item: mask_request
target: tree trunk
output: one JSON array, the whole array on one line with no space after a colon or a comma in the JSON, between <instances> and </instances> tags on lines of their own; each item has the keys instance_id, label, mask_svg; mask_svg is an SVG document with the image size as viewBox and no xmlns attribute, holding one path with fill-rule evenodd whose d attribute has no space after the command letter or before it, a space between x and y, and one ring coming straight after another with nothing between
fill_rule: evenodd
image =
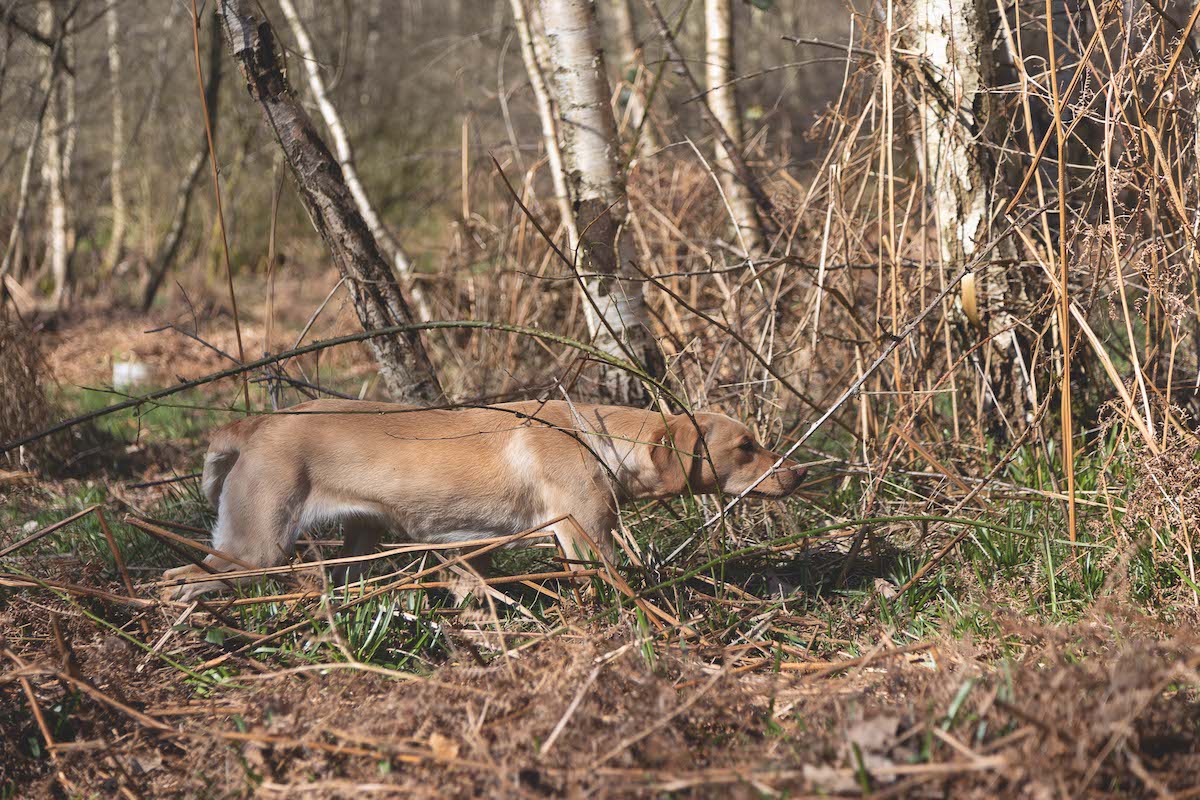
<instances>
[{"instance_id":1,"label":"tree trunk","mask_svg":"<svg viewBox=\"0 0 1200 800\"><path fill-rule=\"evenodd\" d=\"M44 124L55 89L57 78L57 68L59 47L51 48L46 70L46 92L35 119L24 159L18 186L17 201L13 223L3 257L0 261L0 303L6 298L8 293L8 281L15 279L9 273L13 273L19 278L23 250L25 221L27 214L34 166L42 135Z\"/></svg>"},{"instance_id":2,"label":"tree trunk","mask_svg":"<svg viewBox=\"0 0 1200 800\"><path fill-rule=\"evenodd\" d=\"M749 169L741 155L740 148L734 144L724 126L713 112L706 94L689 68L670 29L655 0L642 0L661 37L668 56L674 64L675 71L686 83L693 93L704 97L699 106L700 114L712 130L715 137L724 150L733 171L767 221L775 222L773 202L763 190L754 175Z\"/></svg>"},{"instance_id":3,"label":"tree trunk","mask_svg":"<svg viewBox=\"0 0 1200 800\"><path fill-rule=\"evenodd\" d=\"M58 81L52 71L47 88L50 96L43 139L45 150L43 161L42 175L47 187L47 210L48 222L47 257L54 286L51 301L55 308L60 308L67 302L70 288L69 262L70 258L70 237L66 190L73 139L70 129L73 121L72 104L68 101L73 91L73 83L66 74ZM52 39L61 36L61 16L54 0L45 0L42 9L42 27Z\"/></svg>"},{"instance_id":4,"label":"tree trunk","mask_svg":"<svg viewBox=\"0 0 1200 800\"><path fill-rule=\"evenodd\" d=\"M735 77L733 5L731 0L706 0L705 7L706 33L706 73L709 107L727 133L731 143L740 153L745 144L736 87L732 82ZM762 233L754 202L745 186L736 178L733 161L719 140L715 145L715 163L722 188L738 233L738 239L748 255L762 249Z\"/></svg>"},{"instance_id":5,"label":"tree trunk","mask_svg":"<svg viewBox=\"0 0 1200 800\"><path fill-rule=\"evenodd\" d=\"M586 307L594 341L603 352L639 363L652 375L662 375L663 361L650 327L641 281L632 266L633 248L626 230L628 203L618 161L619 146L593 4L588 0L542 0L542 17L553 60L563 144L563 158L572 195L577 229L581 237L581 272L585 274ZM610 367L603 370L601 394L608 400L623 403L641 402L647 397L641 382L627 372Z\"/></svg>"},{"instance_id":6,"label":"tree trunk","mask_svg":"<svg viewBox=\"0 0 1200 800\"><path fill-rule=\"evenodd\" d=\"M570 249L573 253L578 245L578 235L569 196L559 140L555 113L542 66L538 58L535 37L525 10L525 0L510 0L515 24L521 46L521 51L537 107L557 204L562 223L567 232Z\"/></svg>"},{"instance_id":7,"label":"tree trunk","mask_svg":"<svg viewBox=\"0 0 1200 800\"><path fill-rule=\"evenodd\" d=\"M196 151L185 172L176 192L175 209L171 224L159 245L155 259L148 272L142 293L141 306L143 313L150 309L166 275L175 261L186 230L194 192L209 156L207 136L202 132L198 139ZM209 115L209 122L215 144L219 131L219 102L222 73L222 41L217 18L214 13L207 58L207 83L205 87L205 100Z\"/></svg>"},{"instance_id":8,"label":"tree trunk","mask_svg":"<svg viewBox=\"0 0 1200 800\"><path fill-rule=\"evenodd\" d=\"M283 152L310 220L323 238L340 273L344 276L361 323L366 330L412 322L412 317L395 276L366 225L343 178L341 168L320 137L311 119L294 97L275 49L274 35L270 25L248 13L244 0L218 0L217 7L230 51L246 80L248 91L261 108ZM373 339L369 341L380 367L380 373L390 395L398 401L431 404L442 400L442 392L418 331Z\"/></svg>"},{"instance_id":9,"label":"tree trunk","mask_svg":"<svg viewBox=\"0 0 1200 800\"><path fill-rule=\"evenodd\" d=\"M611 21L612 39L616 46L616 62L618 82L626 87L622 94L629 124L628 133L637 137L635 145L637 154L646 158L658 150L658 143L653 130L646 119L646 107L638 80L640 53L630 0L613 0L601 6Z\"/></svg>"},{"instance_id":10,"label":"tree trunk","mask_svg":"<svg viewBox=\"0 0 1200 800\"><path fill-rule=\"evenodd\" d=\"M986 27L987 14L980 0L957 3L946 0L909 0L897 7L904 46L919 53L926 73L925 91L914 90L916 123L914 141L939 227L941 257L949 272L956 272L989 239L993 185L998 178L989 146L999 119L988 93L995 67ZM1008 263L1016 250L1008 242L978 275L969 275L961 287L962 312L976 326L998 336L994 343L1003 351L1015 343L1014 333L1000 333L1014 322L1005 309L1013 288L1019 289L1019 279L1009 286Z\"/></svg>"},{"instance_id":11,"label":"tree trunk","mask_svg":"<svg viewBox=\"0 0 1200 800\"><path fill-rule=\"evenodd\" d=\"M104 274L110 274L121 258L128 221L128 214L124 190L123 162L125 145L123 92L119 43L120 23L118 11L119 4L111 1L105 11L108 42L108 60L112 109L110 188L112 211L112 225L110 238L103 261Z\"/></svg>"},{"instance_id":12,"label":"tree trunk","mask_svg":"<svg viewBox=\"0 0 1200 800\"><path fill-rule=\"evenodd\" d=\"M343 176L359 212L378 245L389 253L396 270L406 283L420 319L430 320L430 313L423 294L409 279L411 275L411 262L402 245L384 225L372 205L360 180L355 165L353 151L342 120L328 95L311 39L291 0L279 0L279 5L295 39L310 91L331 137Z\"/></svg>"}]
</instances>

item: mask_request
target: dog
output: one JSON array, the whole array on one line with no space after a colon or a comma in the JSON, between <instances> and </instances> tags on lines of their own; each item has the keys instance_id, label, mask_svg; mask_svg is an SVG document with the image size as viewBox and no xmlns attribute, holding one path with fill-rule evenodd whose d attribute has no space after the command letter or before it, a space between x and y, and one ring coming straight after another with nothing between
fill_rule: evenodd
<instances>
[{"instance_id":1,"label":"dog","mask_svg":"<svg viewBox=\"0 0 1200 800\"><path fill-rule=\"evenodd\" d=\"M757 496L784 497L795 491L805 471L798 465L772 470L781 457L760 445L746 426L722 414L669 415L626 407L576 404L568 401L529 401L446 410L364 401L321 399L271 414L248 417L220 427L212 436L202 475L202 490L217 511L212 547L232 560L209 554L205 561L213 579L179 586L173 594L184 601L230 584L218 574L248 565L271 568L287 561L300 534L320 524L340 523L344 533L343 556L363 555L374 551L386 533L420 543L456 543L523 532L562 516L563 520L547 526L571 561L594 557L590 542L611 557L620 501L674 497L685 493L738 495L769 473L752 491ZM166 581L210 575L195 564L165 572Z\"/></svg>"}]
</instances>

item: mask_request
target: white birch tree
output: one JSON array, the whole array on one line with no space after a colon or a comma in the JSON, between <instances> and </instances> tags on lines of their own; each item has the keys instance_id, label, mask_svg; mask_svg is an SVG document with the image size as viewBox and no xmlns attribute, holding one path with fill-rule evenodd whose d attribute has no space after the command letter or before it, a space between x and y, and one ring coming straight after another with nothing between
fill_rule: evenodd
<instances>
[{"instance_id":1,"label":"white birch tree","mask_svg":"<svg viewBox=\"0 0 1200 800\"><path fill-rule=\"evenodd\" d=\"M121 257L128 223L128 212L124 188L124 172L123 168L125 141L124 108L124 95L122 83L121 53L119 43L120 21L117 2L109 2L105 11L107 35L110 90L112 108L110 189L112 217L111 235L103 260L103 269L106 274L112 271Z\"/></svg>"},{"instance_id":2,"label":"white birch tree","mask_svg":"<svg viewBox=\"0 0 1200 800\"><path fill-rule=\"evenodd\" d=\"M309 90L332 139L336 156L345 180L361 216L379 245L389 256L397 272L408 284L409 295L420 319L426 321L431 318L428 305L418 286L411 279L411 261L401 244L385 225L372 205L358 175L351 144L340 116L328 95L311 39L292 0L279 0L279 5L296 41Z\"/></svg>"},{"instance_id":3,"label":"white birch tree","mask_svg":"<svg viewBox=\"0 0 1200 800\"><path fill-rule=\"evenodd\" d=\"M903 45L919 54L921 66L926 70L923 90L913 91L915 119L914 144L926 178L930 198L939 226L938 232L942 261L953 271L972 259L992 233L990 224L993 187L997 180L996 165L989 148L998 118L988 91L994 71L994 60L986 30L987 12L980 0L906 0L896 6ZM1015 252L1011 242L995 251L996 259L963 281L961 296L963 314L974 324L998 335L994 343L1004 351L1014 342L1013 333L1000 333L1013 324L1005 306L1010 299L1010 282L1006 263Z\"/></svg>"},{"instance_id":4,"label":"white birch tree","mask_svg":"<svg viewBox=\"0 0 1200 800\"><path fill-rule=\"evenodd\" d=\"M642 284L632 264L634 251L626 226L629 211L624 180L619 164L619 144L593 2L589 0L541 0L542 18L553 61L564 162L580 241L577 269L584 276L585 306L595 346L614 356L639 362L653 375L661 374L663 366L658 346L651 330ZM646 399L642 383L625 371L610 367L604 370L602 394L613 402L632 403Z\"/></svg>"},{"instance_id":5,"label":"white birch tree","mask_svg":"<svg viewBox=\"0 0 1200 800\"><path fill-rule=\"evenodd\" d=\"M731 0L705 0L707 102L713 114L724 128L732 145L739 149L744 148L744 134L735 83L734 30L733 6ZM732 159L721 142L715 142L715 163L721 185L738 233L738 240L749 254L762 249L762 232L754 201L746 187L737 179Z\"/></svg>"}]
</instances>

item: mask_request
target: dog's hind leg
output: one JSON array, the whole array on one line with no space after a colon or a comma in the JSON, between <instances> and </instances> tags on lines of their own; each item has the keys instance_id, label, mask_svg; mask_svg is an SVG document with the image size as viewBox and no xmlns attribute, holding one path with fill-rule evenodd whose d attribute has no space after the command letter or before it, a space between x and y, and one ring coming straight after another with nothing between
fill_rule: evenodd
<instances>
[{"instance_id":1,"label":"dog's hind leg","mask_svg":"<svg viewBox=\"0 0 1200 800\"><path fill-rule=\"evenodd\" d=\"M238 583L257 580L254 576L220 578L221 573L277 566L284 563L290 555L299 532L299 512L308 489L298 475L288 475L286 468L256 464L244 458L239 460L227 478L221 494L217 523L213 530L213 549L224 555L208 555L204 560L205 567L213 573L211 579L183 584L172 591L176 599L188 600L209 591L227 589ZM194 565L164 573L164 579L169 581L197 577L207 574L203 568Z\"/></svg>"},{"instance_id":2,"label":"dog's hind leg","mask_svg":"<svg viewBox=\"0 0 1200 800\"><path fill-rule=\"evenodd\" d=\"M387 526L380 520L368 515L349 515L341 519L341 526L343 534L343 542L340 557L352 557L368 555L376 551ZM339 586L359 581L366 570L366 561L335 566L331 571L333 582Z\"/></svg>"}]
</instances>

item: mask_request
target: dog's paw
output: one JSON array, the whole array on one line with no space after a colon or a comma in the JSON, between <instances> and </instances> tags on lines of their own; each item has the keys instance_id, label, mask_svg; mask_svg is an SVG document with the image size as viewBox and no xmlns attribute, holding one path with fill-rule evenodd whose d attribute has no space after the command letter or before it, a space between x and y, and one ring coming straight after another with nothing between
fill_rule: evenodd
<instances>
[{"instance_id":1,"label":"dog's paw","mask_svg":"<svg viewBox=\"0 0 1200 800\"><path fill-rule=\"evenodd\" d=\"M160 588L159 597L164 601L186 601L208 590L203 588L196 590L204 584L186 583L178 583L181 579L203 576L208 574L197 565L193 564L167 570L163 573L162 580L166 582L173 582L174 585L167 585Z\"/></svg>"}]
</instances>

